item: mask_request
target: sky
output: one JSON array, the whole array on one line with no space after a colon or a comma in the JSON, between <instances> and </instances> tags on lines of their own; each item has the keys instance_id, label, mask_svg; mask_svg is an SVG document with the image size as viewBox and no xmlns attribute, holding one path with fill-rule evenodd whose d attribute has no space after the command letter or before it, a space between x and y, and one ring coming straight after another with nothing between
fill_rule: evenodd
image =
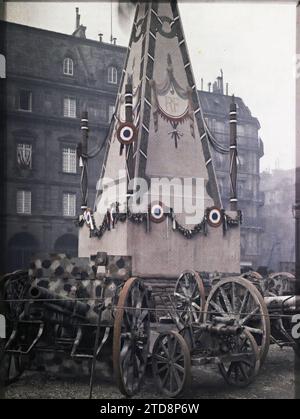
<instances>
[{"instance_id":1,"label":"sky","mask_svg":"<svg viewBox=\"0 0 300 419\"><path fill-rule=\"evenodd\" d=\"M197 85L200 89L202 77L206 90L208 82L213 82L222 69L224 73L224 81L229 83L229 93L242 97L254 116L259 119L261 126L259 134L265 145L265 155L261 160L261 171L277 168L288 169L294 167L295 145L295 93L296 7L292 2L258 3L217 3L185 2L181 4L179 0L179 6ZM8 2L6 6L6 19L13 22L69 34L75 30L75 8L80 7L81 23L87 26L87 38L97 39L100 32L104 34L104 41L109 42L111 31L111 11L112 9L113 34L117 39L118 44L127 46L131 28L132 18L119 23L116 3L94 2L77 3L69 2L33 2L18 2Z\"/></svg>"}]
</instances>

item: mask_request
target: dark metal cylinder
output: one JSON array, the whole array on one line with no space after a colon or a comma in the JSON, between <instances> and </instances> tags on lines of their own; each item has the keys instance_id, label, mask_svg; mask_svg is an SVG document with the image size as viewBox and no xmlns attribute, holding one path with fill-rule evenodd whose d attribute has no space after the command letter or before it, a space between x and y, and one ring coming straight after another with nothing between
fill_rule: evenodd
<instances>
[{"instance_id":1,"label":"dark metal cylinder","mask_svg":"<svg viewBox=\"0 0 300 419\"><path fill-rule=\"evenodd\" d=\"M42 300L41 303L46 302L44 303L50 302L53 306L57 306L62 308L66 310L71 314L76 315L76 314L84 317L90 308L88 304L77 300L73 300L64 298L59 295L44 288L38 286L34 286L29 289L28 294L30 299L40 301L38 300Z\"/></svg>"},{"instance_id":2,"label":"dark metal cylinder","mask_svg":"<svg viewBox=\"0 0 300 419\"><path fill-rule=\"evenodd\" d=\"M88 151L88 134L89 130L88 123L88 111L83 111L82 114L81 124L82 138L82 146L81 148L82 152L80 166L81 164L81 190L82 200L81 209L83 210L87 209L88 205L88 161L87 157Z\"/></svg>"},{"instance_id":3,"label":"dark metal cylinder","mask_svg":"<svg viewBox=\"0 0 300 419\"><path fill-rule=\"evenodd\" d=\"M238 207L237 188L237 105L233 96L233 100L230 106L230 209L233 211L237 211Z\"/></svg>"},{"instance_id":4,"label":"dark metal cylinder","mask_svg":"<svg viewBox=\"0 0 300 419\"><path fill-rule=\"evenodd\" d=\"M127 83L125 87L125 114L126 122L128 122L132 123L133 121L133 88L131 83Z\"/></svg>"},{"instance_id":5,"label":"dark metal cylinder","mask_svg":"<svg viewBox=\"0 0 300 419\"><path fill-rule=\"evenodd\" d=\"M220 323L218 324L213 324L203 323L198 325L197 326L197 330L200 330L204 332L207 332L213 335L224 336L236 336L240 335L243 331L242 327L238 325L228 325Z\"/></svg>"}]
</instances>

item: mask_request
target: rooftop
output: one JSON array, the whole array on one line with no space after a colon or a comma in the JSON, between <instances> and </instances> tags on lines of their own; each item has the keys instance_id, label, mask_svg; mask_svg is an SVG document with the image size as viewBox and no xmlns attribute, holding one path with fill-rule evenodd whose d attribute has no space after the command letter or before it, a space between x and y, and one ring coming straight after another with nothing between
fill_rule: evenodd
<instances>
[{"instance_id":1,"label":"rooftop","mask_svg":"<svg viewBox=\"0 0 300 419\"><path fill-rule=\"evenodd\" d=\"M77 31L75 30L73 34L69 35L69 34L62 33L48 30L34 27L6 21L0 20L0 24L3 30L5 27L26 32L35 32L40 35L45 36L50 35L59 38L67 39L72 42L72 41L77 44L79 42L86 45L90 45L96 47L102 47L108 49L118 50L126 53L127 47L115 44L114 42L110 43L85 38L81 36L77 36Z\"/></svg>"}]
</instances>

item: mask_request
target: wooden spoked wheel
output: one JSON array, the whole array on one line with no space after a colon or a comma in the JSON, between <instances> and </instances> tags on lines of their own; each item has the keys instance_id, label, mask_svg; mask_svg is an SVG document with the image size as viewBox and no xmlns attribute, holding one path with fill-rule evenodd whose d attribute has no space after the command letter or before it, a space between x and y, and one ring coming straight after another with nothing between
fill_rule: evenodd
<instances>
[{"instance_id":1,"label":"wooden spoked wheel","mask_svg":"<svg viewBox=\"0 0 300 419\"><path fill-rule=\"evenodd\" d=\"M238 360L219 364L219 368L220 372L227 384L237 387L245 387L252 383L259 371L260 367L260 363L259 350L255 340L251 333L246 330L236 338L235 352L230 355L241 355Z\"/></svg>"},{"instance_id":2,"label":"wooden spoked wheel","mask_svg":"<svg viewBox=\"0 0 300 419\"><path fill-rule=\"evenodd\" d=\"M220 281L212 290L207 300L205 311L205 322L223 322L226 324L231 323L237 326L243 327L251 333L259 347L260 361L262 366L266 358L269 350L271 329L269 313L265 302L262 296L255 286L247 280L240 277L232 277Z\"/></svg>"},{"instance_id":3,"label":"wooden spoked wheel","mask_svg":"<svg viewBox=\"0 0 300 419\"><path fill-rule=\"evenodd\" d=\"M155 343L153 349L152 357L153 373L154 377L159 389L165 396L173 398L177 397L183 393L191 383L191 363L190 352L187 344L182 336L177 332L172 331L160 334Z\"/></svg>"},{"instance_id":4,"label":"wooden spoked wheel","mask_svg":"<svg viewBox=\"0 0 300 419\"><path fill-rule=\"evenodd\" d=\"M203 318L203 314L205 306L205 292L203 282L198 273L191 270L187 270L182 273L178 279L175 287L174 296L175 305L178 316L183 325L187 326L192 324L201 322Z\"/></svg>"},{"instance_id":5,"label":"wooden spoked wheel","mask_svg":"<svg viewBox=\"0 0 300 419\"><path fill-rule=\"evenodd\" d=\"M125 284L120 294L115 316L113 343L113 361L115 378L118 386L122 394L129 397L135 395L140 389L144 376L147 364L150 335L150 315L148 305L147 291L141 280L134 278L130 278Z\"/></svg>"},{"instance_id":6,"label":"wooden spoked wheel","mask_svg":"<svg viewBox=\"0 0 300 419\"><path fill-rule=\"evenodd\" d=\"M269 276L268 283L268 287L270 291L279 296L290 295L294 295L296 292L296 281L295 276L287 272L277 272L279 273L274 273L270 275Z\"/></svg>"}]
</instances>

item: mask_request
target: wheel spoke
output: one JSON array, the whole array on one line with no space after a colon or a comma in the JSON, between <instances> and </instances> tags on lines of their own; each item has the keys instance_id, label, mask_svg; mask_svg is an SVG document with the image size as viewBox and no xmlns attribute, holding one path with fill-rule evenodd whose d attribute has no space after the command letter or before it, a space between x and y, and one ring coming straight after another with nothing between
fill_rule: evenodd
<instances>
[{"instance_id":1,"label":"wheel spoke","mask_svg":"<svg viewBox=\"0 0 300 419\"><path fill-rule=\"evenodd\" d=\"M137 323L137 327L140 328L144 322L147 317L149 313L147 309L144 310L143 309L139 316Z\"/></svg>"},{"instance_id":2,"label":"wheel spoke","mask_svg":"<svg viewBox=\"0 0 300 419\"><path fill-rule=\"evenodd\" d=\"M188 298L186 287L181 283L181 281L178 282L178 288L179 286L181 290L183 295ZM176 291L179 292L179 289Z\"/></svg>"},{"instance_id":3,"label":"wheel spoke","mask_svg":"<svg viewBox=\"0 0 300 419\"><path fill-rule=\"evenodd\" d=\"M178 355L174 360L175 363L178 363L181 359L184 360L184 355L182 353L178 354Z\"/></svg>"},{"instance_id":4,"label":"wheel spoke","mask_svg":"<svg viewBox=\"0 0 300 419\"><path fill-rule=\"evenodd\" d=\"M173 373L177 386L177 388L180 388L182 384L182 380L180 378L178 372L175 368L172 369Z\"/></svg>"},{"instance_id":5,"label":"wheel spoke","mask_svg":"<svg viewBox=\"0 0 300 419\"><path fill-rule=\"evenodd\" d=\"M242 364L247 366L248 368L252 368L253 367L253 363L252 363L249 361L244 360L240 362L242 363Z\"/></svg>"},{"instance_id":6,"label":"wheel spoke","mask_svg":"<svg viewBox=\"0 0 300 419\"><path fill-rule=\"evenodd\" d=\"M165 343L163 342L161 342L161 346L167 357L169 360L169 351Z\"/></svg>"},{"instance_id":7,"label":"wheel spoke","mask_svg":"<svg viewBox=\"0 0 300 419\"><path fill-rule=\"evenodd\" d=\"M246 372L242 363L238 363L238 367L240 371L241 372L243 377L246 380L244 381L248 381L249 378Z\"/></svg>"},{"instance_id":8,"label":"wheel spoke","mask_svg":"<svg viewBox=\"0 0 300 419\"><path fill-rule=\"evenodd\" d=\"M258 306L249 314L241 321L241 325L243 325L247 323L252 317L260 311L260 307Z\"/></svg>"},{"instance_id":9,"label":"wheel spoke","mask_svg":"<svg viewBox=\"0 0 300 419\"><path fill-rule=\"evenodd\" d=\"M168 365L168 369L164 378L162 381L162 387L163 387L165 386L168 379L170 375L170 369Z\"/></svg>"},{"instance_id":10,"label":"wheel spoke","mask_svg":"<svg viewBox=\"0 0 300 419\"><path fill-rule=\"evenodd\" d=\"M185 370L183 369L185 368L180 365L176 363L174 365L174 368L184 374Z\"/></svg>"},{"instance_id":11,"label":"wheel spoke","mask_svg":"<svg viewBox=\"0 0 300 419\"><path fill-rule=\"evenodd\" d=\"M261 329L249 327L247 325L245 326L246 330L247 330L252 334L256 334L262 336L264 336L264 331Z\"/></svg>"},{"instance_id":12,"label":"wheel spoke","mask_svg":"<svg viewBox=\"0 0 300 419\"><path fill-rule=\"evenodd\" d=\"M250 294L249 290L247 290L244 296L242 304L240 310L239 315L240 313L240 317L242 315L246 307L248 302L248 298L250 295Z\"/></svg>"},{"instance_id":13,"label":"wheel spoke","mask_svg":"<svg viewBox=\"0 0 300 419\"><path fill-rule=\"evenodd\" d=\"M127 342L123 347L120 353L120 356L121 360L125 358L130 348L130 342Z\"/></svg>"},{"instance_id":14,"label":"wheel spoke","mask_svg":"<svg viewBox=\"0 0 300 419\"><path fill-rule=\"evenodd\" d=\"M137 357L135 353L133 356L133 361L134 373L134 377L139 377L139 367Z\"/></svg>"},{"instance_id":15,"label":"wheel spoke","mask_svg":"<svg viewBox=\"0 0 300 419\"><path fill-rule=\"evenodd\" d=\"M187 297L182 295L177 292L175 292L174 295L179 298L185 301L187 300Z\"/></svg>"},{"instance_id":16,"label":"wheel spoke","mask_svg":"<svg viewBox=\"0 0 300 419\"><path fill-rule=\"evenodd\" d=\"M159 374L169 368L169 365L167 364L162 365L160 368L157 369L158 374Z\"/></svg>"},{"instance_id":17,"label":"wheel spoke","mask_svg":"<svg viewBox=\"0 0 300 419\"><path fill-rule=\"evenodd\" d=\"M171 366L170 371L170 391L173 392L173 383L174 381L173 376L174 378L173 373L173 369Z\"/></svg>"},{"instance_id":18,"label":"wheel spoke","mask_svg":"<svg viewBox=\"0 0 300 419\"><path fill-rule=\"evenodd\" d=\"M198 311L199 309L199 313L201 311L201 307L197 304L194 302L193 301L191 305L193 305L191 306L197 309Z\"/></svg>"},{"instance_id":19,"label":"wheel spoke","mask_svg":"<svg viewBox=\"0 0 300 419\"><path fill-rule=\"evenodd\" d=\"M230 379L232 373L234 370L234 363L231 363L226 374L229 380L229 377Z\"/></svg>"},{"instance_id":20,"label":"wheel spoke","mask_svg":"<svg viewBox=\"0 0 300 419\"><path fill-rule=\"evenodd\" d=\"M221 286L220 291L221 295L225 304L227 311L228 314L233 314L233 310L234 311L229 300L227 295L224 289Z\"/></svg>"},{"instance_id":21,"label":"wheel spoke","mask_svg":"<svg viewBox=\"0 0 300 419\"><path fill-rule=\"evenodd\" d=\"M237 307L236 306L236 291L235 282L232 282L232 303L233 313L236 314Z\"/></svg>"},{"instance_id":22,"label":"wheel spoke","mask_svg":"<svg viewBox=\"0 0 300 419\"><path fill-rule=\"evenodd\" d=\"M195 282L193 291L192 292L190 297L193 298L195 298L195 293L199 292L198 291L198 286L197 282Z\"/></svg>"},{"instance_id":23,"label":"wheel spoke","mask_svg":"<svg viewBox=\"0 0 300 419\"><path fill-rule=\"evenodd\" d=\"M223 316L221 317L227 317L227 313L215 302L214 301L210 301L210 305L220 314Z\"/></svg>"},{"instance_id":24,"label":"wheel spoke","mask_svg":"<svg viewBox=\"0 0 300 419\"><path fill-rule=\"evenodd\" d=\"M155 354L154 357L157 361L162 362L168 362L168 358L161 356L163 355Z\"/></svg>"}]
</instances>

